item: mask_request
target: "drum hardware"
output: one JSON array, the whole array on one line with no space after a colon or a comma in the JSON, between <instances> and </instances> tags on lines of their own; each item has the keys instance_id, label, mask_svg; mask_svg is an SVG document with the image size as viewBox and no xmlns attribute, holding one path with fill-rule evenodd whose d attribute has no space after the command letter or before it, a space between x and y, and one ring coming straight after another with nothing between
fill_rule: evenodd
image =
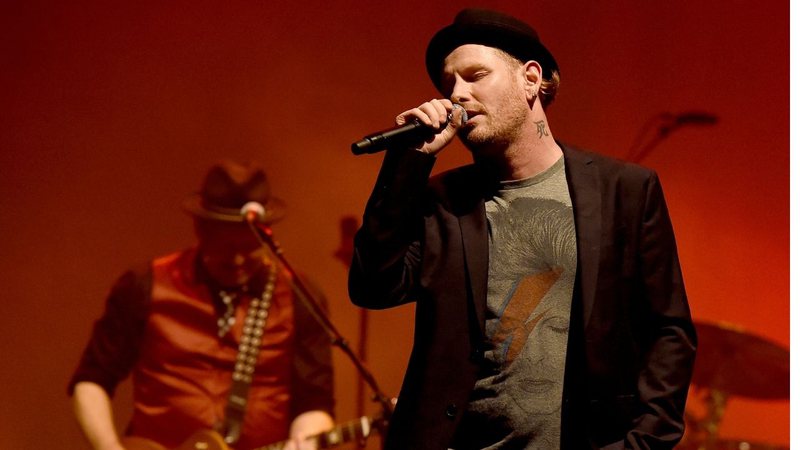
<instances>
[{"instance_id":1,"label":"drum hardware","mask_svg":"<svg viewBox=\"0 0 800 450\"><path fill-rule=\"evenodd\" d=\"M742 440L720 439L719 432L729 396L738 396L761 400L789 399L789 351L781 346L747 332L741 327L727 323L695 322L698 338L698 348L692 384L704 391L702 398L705 408L705 415L700 419L686 412L687 433L679 448L689 450L781 450L787 447Z\"/></svg>"}]
</instances>

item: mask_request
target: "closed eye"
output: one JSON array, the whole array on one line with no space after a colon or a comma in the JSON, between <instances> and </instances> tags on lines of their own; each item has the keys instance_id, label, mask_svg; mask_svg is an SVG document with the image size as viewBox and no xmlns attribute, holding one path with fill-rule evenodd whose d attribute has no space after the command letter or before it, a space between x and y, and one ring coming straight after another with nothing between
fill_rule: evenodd
<instances>
[{"instance_id":1,"label":"closed eye","mask_svg":"<svg viewBox=\"0 0 800 450\"><path fill-rule=\"evenodd\" d=\"M476 81L481 79L489 75L489 72L485 70L480 70L482 71L477 71L466 77L464 78L470 81Z\"/></svg>"},{"instance_id":2,"label":"closed eye","mask_svg":"<svg viewBox=\"0 0 800 450\"><path fill-rule=\"evenodd\" d=\"M465 67L455 72L457 73L445 71L442 77L442 93L451 94L456 83L456 79L459 78L467 83L474 83L490 75L491 71L483 65L476 64Z\"/></svg>"}]
</instances>

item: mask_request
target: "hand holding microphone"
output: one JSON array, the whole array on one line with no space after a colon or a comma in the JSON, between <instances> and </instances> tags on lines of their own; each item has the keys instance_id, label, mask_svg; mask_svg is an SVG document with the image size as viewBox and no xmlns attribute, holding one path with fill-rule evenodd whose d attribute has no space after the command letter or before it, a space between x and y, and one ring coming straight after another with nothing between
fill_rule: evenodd
<instances>
[{"instance_id":1,"label":"hand holding microphone","mask_svg":"<svg viewBox=\"0 0 800 450\"><path fill-rule=\"evenodd\" d=\"M457 130L467 122L468 117L466 112L462 106L445 99L440 99L427 102L414 109L408 110L398 115L396 119L397 127L367 136L362 140L352 144L351 149L354 154L373 153L384 150L390 147L402 147L415 148L420 151L435 155L450 142L456 135Z\"/></svg>"}]
</instances>

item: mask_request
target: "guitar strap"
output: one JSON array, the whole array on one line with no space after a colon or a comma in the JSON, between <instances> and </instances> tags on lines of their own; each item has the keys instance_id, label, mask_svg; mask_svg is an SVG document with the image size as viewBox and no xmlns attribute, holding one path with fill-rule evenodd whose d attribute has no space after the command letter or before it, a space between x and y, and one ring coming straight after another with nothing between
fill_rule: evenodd
<instances>
[{"instance_id":1,"label":"guitar strap","mask_svg":"<svg viewBox=\"0 0 800 450\"><path fill-rule=\"evenodd\" d=\"M225 416L222 426L225 442L231 446L239 440L246 411L248 393L261 345L270 305L276 282L277 272L274 263L270 268L268 279L260 299L252 298L243 327L242 336L232 377L232 384L225 410Z\"/></svg>"}]
</instances>

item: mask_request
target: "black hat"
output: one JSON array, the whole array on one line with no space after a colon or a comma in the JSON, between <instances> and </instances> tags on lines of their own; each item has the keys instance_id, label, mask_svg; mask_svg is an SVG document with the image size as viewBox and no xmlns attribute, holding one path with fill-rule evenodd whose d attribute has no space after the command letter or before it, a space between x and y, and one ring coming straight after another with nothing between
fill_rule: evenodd
<instances>
[{"instance_id":1,"label":"black hat","mask_svg":"<svg viewBox=\"0 0 800 450\"><path fill-rule=\"evenodd\" d=\"M541 42L535 30L527 24L516 18L500 12L484 9L471 8L463 10L457 14L452 24L442 29L433 36L426 50L426 63L428 74L437 88L441 89L441 71L445 57L456 48L465 44L479 44L500 49L523 61L535 60L542 66L544 79L551 79L553 72L558 70L558 66L553 56Z\"/></svg>"},{"instance_id":2,"label":"black hat","mask_svg":"<svg viewBox=\"0 0 800 450\"><path fill-rule=\"evenodd\" d=\"M242 163L224 160L211 167L206 175L200 191L188 197L183 204L185 210L194 216L205 219L229 222L240 222L244 221L241 209L246 203L255 202L264 207L264 215L258 218L263 222L270 223L278 221L284 216L285 208L285 202L271 195L270 188L266 174L264 170L249 163Z\"/></svg>"}]
</instances>

